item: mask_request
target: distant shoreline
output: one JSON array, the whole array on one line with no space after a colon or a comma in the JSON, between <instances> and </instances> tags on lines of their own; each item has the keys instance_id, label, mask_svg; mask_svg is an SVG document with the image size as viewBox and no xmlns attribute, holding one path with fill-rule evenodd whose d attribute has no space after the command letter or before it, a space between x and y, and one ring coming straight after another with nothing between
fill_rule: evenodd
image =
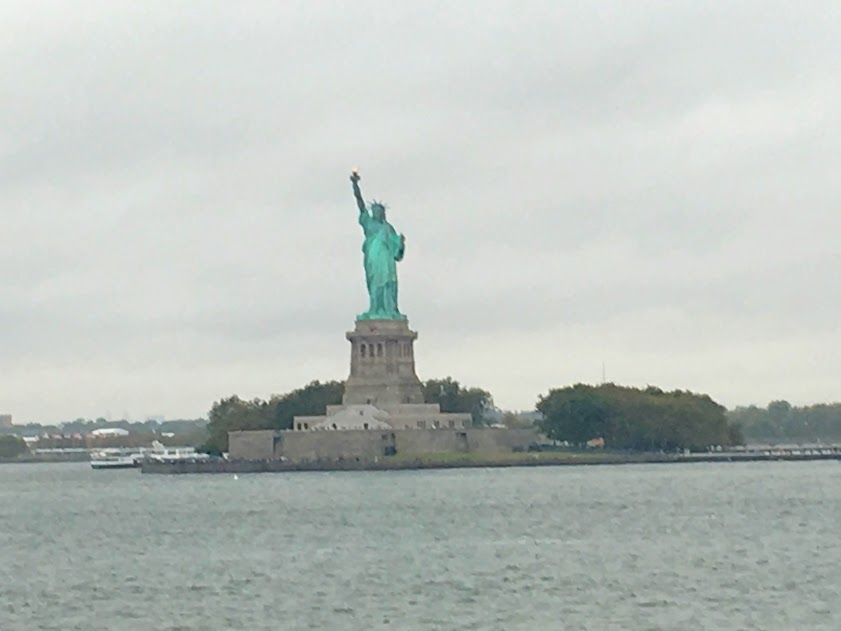
<instances>
[{"instance_id":1,"label":"distant shoreline","mask_svg":"<svg viewBox=\"0 0 841 631\"><path fill-rule=\"evenodd\" d=\"M203 462L144 463L141 468L142 473L157 474L210 474L351 471L388 471L479 468L491 468L644 464L711 463L836 460L841 461L841 453L836 448L829 453L797 453L719 452L684 454L602 452L598 451L576 452L536 452L493 454L451 453L431 454L421 457L389 457L374 461L357 460L317 461L293 463L279 460L254 461L250 460L215 460ZM40 464L90 462L89 454L43 455L31 455L10 459L0 459L0 464Z\"/></svg>"},{"instance_id":2,"label":"distant shoreline","mask_svg":"<svg viewBox=\"0 0 841 631\"><path fill-rule=\"evenodd\" d=\"M32 464L55 463L80 462L90 462L90 455L86 453L74 453L59 455L55 454L43 455L29 455L13 458L0 458L0 464Z\"/></svg>"}]
</instances>

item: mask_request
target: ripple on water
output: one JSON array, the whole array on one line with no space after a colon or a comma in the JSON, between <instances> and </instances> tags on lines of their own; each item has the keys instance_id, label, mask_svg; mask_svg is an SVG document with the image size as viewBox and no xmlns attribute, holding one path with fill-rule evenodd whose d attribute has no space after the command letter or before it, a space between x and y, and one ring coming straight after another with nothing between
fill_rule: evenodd
<instances>
[{"instance_id":1,"label":"ripple on water","mask_svg":"<svg viewBox=\"0 0 841 631\"><path fill-rule=\"evenodd\" d=\"M1 631L179 629L599 629L840 629L841 621L837 587L841 582L841 539L835 535L841 515L841 468L835 463L760 463L754 464L599 467L370 473L242 475L236 482L217 476L156 477L127 472L93 472L84 465L8 465L0 468L0 561L0 627Z\"/></svg>"}]
</instances>

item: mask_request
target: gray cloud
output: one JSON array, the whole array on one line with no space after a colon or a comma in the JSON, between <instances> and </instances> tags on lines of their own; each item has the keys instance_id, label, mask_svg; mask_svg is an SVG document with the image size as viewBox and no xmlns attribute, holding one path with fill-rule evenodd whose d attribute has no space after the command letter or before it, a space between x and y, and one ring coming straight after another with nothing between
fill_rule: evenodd
<instances>
[{"instance_id":1,"label":"gray cloud","mask_svg":"<svg viewBox=\"0 0 841 631\"><path fill-rule=\"evenodd\" d=\"M389 202L391 222L408 236L407 259L400 265L402 305L421 334L417 357L423 378L447 374L489 388L504 407L526 408L549 387L600 378L602 361L613 381L703 390L729 405L784 397L800 403L837 399L841 341L834 275L839 266L841 134L841 9L833 2L664 3L655 5L491 1L475 5L432 2L403 6L374 0L352 3L207 2L198 7L167 2L51 3L36 14L27 2L10 2L0 9L0 63L5 97L0 122L0 189L5 226L0 235L0 407L24 421L111 414L196 416L224 395L265 396L316 378L343 378L348 352L343 334L365 302L355 212L346 177L350 166L362 167L364 194Z\"/></svg>"}]
</instances>

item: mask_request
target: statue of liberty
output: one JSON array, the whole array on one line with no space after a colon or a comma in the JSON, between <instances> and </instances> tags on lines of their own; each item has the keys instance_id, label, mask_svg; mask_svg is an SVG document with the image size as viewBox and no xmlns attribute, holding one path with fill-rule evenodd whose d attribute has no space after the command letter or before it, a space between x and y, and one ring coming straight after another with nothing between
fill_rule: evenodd
<instances>
[{"instance_id":1,"label":"statue of liberty","mask_svg":"<svg viewBox=\"0 0 841 631\"><path fill-rule=\"evenodd\" d=\"M407 318L398 310L398 285L396 263L403 259L405 248L405 236L396 232L386 219L385 206L379 201L371 201L370 210L366 207L359 186L360 177L358 171L354 169L350 178L353 186L353 191L359 210L359 222L363 229L365 238L362 248L366 281L369 297L369 309L358 316L358 320L387 319L403 319Z\"/></svg>"}]
</instances>

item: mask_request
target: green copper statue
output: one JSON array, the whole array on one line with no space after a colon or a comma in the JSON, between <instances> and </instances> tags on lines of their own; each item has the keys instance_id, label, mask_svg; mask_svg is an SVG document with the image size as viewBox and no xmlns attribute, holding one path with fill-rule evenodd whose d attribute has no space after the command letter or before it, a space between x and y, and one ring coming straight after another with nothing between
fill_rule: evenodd
<instances>
[{"instance_id":1,"label":"green copper statue","mask_svg":"<svg viewBox=\"0 0 841 631\"><path fill-rule=\"evenodd\" d=\"M403 259L405 247L405 236L398 234L386 219L385 206L377 201L371 202L370 211L366 206L359 187L360 176L355 168L350 178L352 183L353 191L359 210L359 222L363 229L365 238L362 248L366 281L369 297L369 309L358 316L358 320L385 319L406 319L398 308L398 285L396 263Z\"/></svg>"}]
</instances>

